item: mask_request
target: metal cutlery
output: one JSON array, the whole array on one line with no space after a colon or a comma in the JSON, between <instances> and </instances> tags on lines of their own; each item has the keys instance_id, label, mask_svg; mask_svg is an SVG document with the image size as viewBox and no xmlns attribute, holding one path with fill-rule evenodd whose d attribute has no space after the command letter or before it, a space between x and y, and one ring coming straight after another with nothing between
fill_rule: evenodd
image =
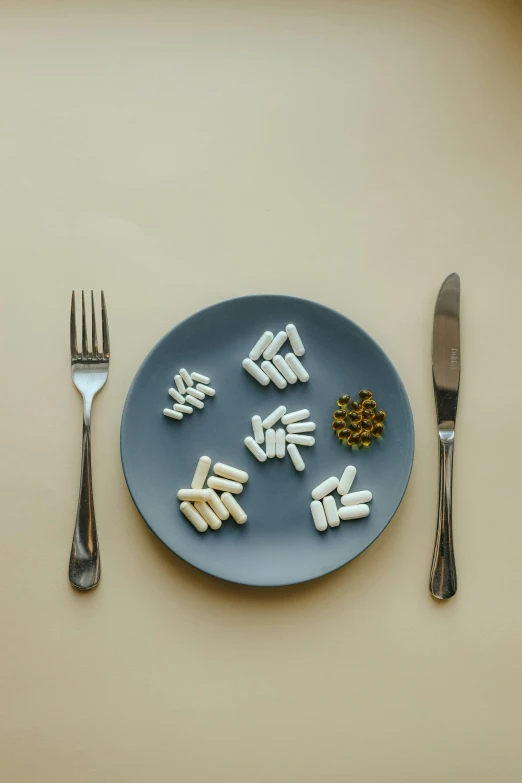
<instances>
[{"instance_id":1,"label":"metal cutlery","mask_svg":"<svg viewBox=\"0 0 522 783\"><path fill-rule=\"evenodd\" d=\"M447 277L440 289L435 307L433 331L432 356L432 367L439 440L440 461L439 510L435 544L429 584L431 594L437 599L448 599L457 592L457 578L453 545L452 512L453 457L456 419L460 380L461 359L460 342L460 276L454 273Z\"/></svg>"},{"instance_id":2,"label":"metal cutlery","mask_svg":"<svg viewBox=\"0 0 522 783\"><path fill-rule=\"evenodd\" d=\"M91 411L94 398L107 381L110 355L108 321L104 293L101 292L102 340L102 350L98 346L94 298L91 290L91 350L89 350L86 320L85 296L82 290L81 351L77 349L76 328L75 295L73 290L71 302L70 329L70 339L72 374L73 382L83 398L84 407L81 469L79 499L69 566L69 580L72 586L80 590L90 590L98 584L100 577L100 559L93 498L91 459Z\"/></svg>"}]
</instances>

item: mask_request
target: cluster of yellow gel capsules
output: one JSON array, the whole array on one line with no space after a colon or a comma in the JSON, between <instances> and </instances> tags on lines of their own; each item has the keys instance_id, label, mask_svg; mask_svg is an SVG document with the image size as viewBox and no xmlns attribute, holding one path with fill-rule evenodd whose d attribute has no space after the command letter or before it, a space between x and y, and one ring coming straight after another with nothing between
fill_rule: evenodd
<instances>
[{"instance_id":1,"label":"cluster of yellow gel capsules","mask_svg":"<svg viewBox=\"0 0 522 783\"><path fill-rule=\"evenodd\" d=\"M376 410L377 405L370 390L364 389L359 392L359 400L352 400L348 394L342 395L337 401L338 409L333 412L332 428L340 440L350 446L369 446L375 438L380 438L383 433L386 414L384 410Z\"/></svg>"}]
</instances>

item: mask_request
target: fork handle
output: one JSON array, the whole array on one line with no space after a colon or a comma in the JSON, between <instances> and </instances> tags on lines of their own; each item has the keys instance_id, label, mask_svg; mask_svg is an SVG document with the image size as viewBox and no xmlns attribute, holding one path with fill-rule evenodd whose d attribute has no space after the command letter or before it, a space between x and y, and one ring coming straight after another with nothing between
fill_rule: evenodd
<instances>
[{"instance_id":1,"label":"fork handle","mask_svg":"<svg viewBox=\"0 0 522 783\"><path fill-rule=\"evenodd\" d=\"M80 487L77 514L69 566L69 580L72 586L83 591L92 589L98 584L100 577L100 559L93 498L91 461L91 442L90 421L86 422L84 416L83 430Z\"/></svg>"},{"instance_id":2,"label":"fork handle","mask_svg":"<svg viewBox=\"0 0 522 783\"><path fill-rule=\"evenodd\" d=\"M453 545L452 516L452 496L454 433L439 433L440 445L440 467L439 510L435 546L430 578L430 592L436 598L444 600L453 596L457 590L457 576L455 564Z\"/></svg>"}]
</instances>

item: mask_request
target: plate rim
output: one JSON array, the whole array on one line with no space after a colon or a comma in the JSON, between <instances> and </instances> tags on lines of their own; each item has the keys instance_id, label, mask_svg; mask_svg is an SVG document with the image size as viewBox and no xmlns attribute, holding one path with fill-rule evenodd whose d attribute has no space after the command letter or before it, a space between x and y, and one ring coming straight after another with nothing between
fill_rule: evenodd
<instances>
[{"instance_id":1,"label":"plate rim","mask_svg":"<svg viewBox=\"0 0 522 783\"><path fill-rule=\"evenodd\" d=\"M120 421L120 459L126 485L137 512L158 541L170 552L192 568L211 577L231 584L249 587L270 589L314 582L345 567L358 558L381 536L391 523L404 499L411 477L415 455L415 425L410 400L402 379L388 354L368 332L350 317L329 306L315 300L289 294L269 293L263 293L239 295L220 300L197 310L176 323L155 342L138 366L127 391ZM404 483L396 506L388 521L381 530L362 550L345 562L329 570L311 577L269 584L235 579L213 573L192 563L168 545L152 527L142 513L130 486L126 471L123 450L123 429L130 398L142 368L159 345L165 341L172 332L191 319L200 314L225 304L240 300L258 299L264 297L298 300L303 303L323 308L336 316L340 316L355 326L387 359L406 400L406 410L411 431L412 444L411 457Z\"/></svg>"}]
</instances>

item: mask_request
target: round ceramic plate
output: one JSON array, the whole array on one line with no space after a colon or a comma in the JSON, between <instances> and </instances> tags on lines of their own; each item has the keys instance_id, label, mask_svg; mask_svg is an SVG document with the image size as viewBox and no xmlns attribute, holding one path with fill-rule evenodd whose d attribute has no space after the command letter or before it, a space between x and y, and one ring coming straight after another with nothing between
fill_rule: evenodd
<instances>
[{"instance_id":1,"label":"round ceramic plate","mask_svg":"<svg viewBox=\"0 0 522 783\"><path fill-rule=\"evenodd\" d=\"M192 315L165 335L145 358L130 388L122 417L121 454L126 481L137 508L151 529L169 549L191 564L208 573L233 582L261 586L274 586L303 582L331 572L355 558L376 539L392 519L406 490L413 461L414 433L411 409L403 384L386 354L361 328L341 314L314 302L288 296L256 295L224 301ZM250 478L238 499L249 517L242 527L229 520L218 530L199 534L180 512L177 491L190 486L196 463L201 455L247 470ZM255 413L264 418L281 403L290 411L308 408L317 427L315 447L299 447L307 468L297 473L289 457L259 463L244 445L244 438L251 434L251 418ZM276 333L295 322L307 350L302 360L311 379L279 391L273 383L264 388L245 372L241 363L265 329ZM355 464L358 472L352 490L369 489L373 494L370 516L320 533L315 528L310 514L311 490L328 476L340 476L346 465ZM357 396L360 388L371 388L379 407L387 411L384 438L356 451L342 446L331 429L332 414L341 393ZM180 367L209 376L217 395L205 401L205 407L179 421L165 417L161 411L174 403L167 393ZM281 353L291 350L287 342Z\"/></svg>"}]
</instances>

